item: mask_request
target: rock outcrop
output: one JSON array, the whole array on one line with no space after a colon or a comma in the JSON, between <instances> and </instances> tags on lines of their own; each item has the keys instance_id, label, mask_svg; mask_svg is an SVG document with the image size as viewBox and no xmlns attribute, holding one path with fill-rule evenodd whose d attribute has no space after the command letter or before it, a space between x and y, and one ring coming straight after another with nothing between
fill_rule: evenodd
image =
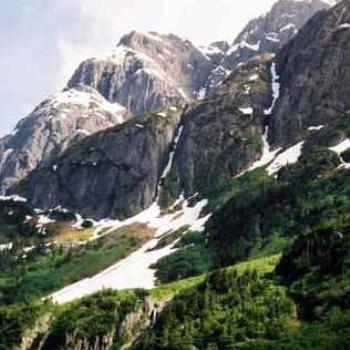
<instances>
[{"instance_id":1,"label":"rock outcrop","mask_svg":"<svg viewBox=\"0 0 350 350\"><path fill-rule=\"evenodd\" d=\"M7 136L0 140L0 185L2 192L15 184L26 176L42 162L46 162L63 152L70 145L88 135L123 122L125 117L125 109L118 104L113 104L104 99L100 94L90 87L80 85L74 88L48 98L35 108L31 114L19 122L13 134Z\"/></svg>"},{"instance_id":2,"label":"rock outcrop","mask_svg":"<svg viewBox=\"0 0 350 350\"><path fill-rule=\"evenodd\" d=\"M165 113L156 113L146 116L136 117L116 128L107 130L91 136L71 147L60 157L40 167L11 191L26 197L33 206L45 209L61 206L80 213L85 216L99 219L107 217L122 218L129 217L148 207L157 195L157 184L168 157L180 119L180 113L171 108ZM163 181L162 199L169 198L161 204L166 205L183 191L187 197L199 192L205 195L224 178L236 175L261 156L261 142L264 121L263 108L269 103L270 91L270 79L268 67L272 59L272 55L264 55L243 64L232 74L222 86L218 87L205 99L188 108L182 119L182 129L170 174Z\"/></svg>"},{"instance_id":3,"label":"rock outcrop","mask_svg":"<svg viewBox=\"0 0 350 350\"><path fill-rule=\"evenodd\" d=\"M71 88L83 83L97 89L109 102L118 102L127 108L132 114L137 115L160 109L166 108L182 101L188 101L194 98L204 84L213 67L217 62L218 56L213 54L210 56L205 54L190 42L171 34L163 35L154 32L140 33L134 31L122 37L113 54L108 57L94 58L83 61L67 85Z\"/></svg>"},{"instance_id":4,"label":"rock outcrop","mask_svg":"<svg viewBox=\"0 0 350 350\"><path fill-rule=\"evenodd\" d=\"M187 197L197 192L206 193L214 188L222 178L236 175L261 155L261 141L263 130L263 108L269 101L270 91L269 76L267 67L272 57L267 55L259 57L240 66L226 81L223 85L218 87L205 99L188 110L183 118L184 128L175 157L173 169L166 180L164 190L170 191L173 195L177 195L184 190Z\"/></svg>"},{"instance_id":5,"label":"rock outcrop","mask_svg":"<svg viewBox=\"0 0 350 350\"><path fill-rule=\"evenodd\" d=\"M175 104L191 103L183 119L183 130L170 176L164 180L165 197L172 198L185 191L186 196L199 192L205 194L223 177L236 175L261 156L261 139L264 122L264 110L271 100L271 73L267 69L272 59L272 54L256 55L261 52L276 51L293 36L311 15L331 5L320 0L301 1L279 0L265 16L251 22L239 36L230 50L226 42L213 43L206 49L199 49L187 41L172 35L132 32L121 39L114 53L110 57L89 59L81 64L69 82L67 90L60 95L45 101L27 118L19 123L16 134L1 140L0 179L4 190L11 186L10 194L18 192L27 197L34 206L47 209L60 205L94 218L112 217L123 218L134 214L150 205L155 198L159 176L170 149L180 117L169 110L171 117L162 118L158 108ZM277 145L297 140L300 130L322 123L348 108L347 62L349 58L348 2L344 2L329 10L325 10L314 16L297 37L284 47L276 59L278 72L281 77L281 96L270 119L269 140ZM136 118L122 127L103 132L79 142L82 137L122 122L120 102L133 115L155 110L154 115ZM220 71L220 64L226 69L222 84L203 96L210 72ZM31 172L30 176L17 187L17 183ZM192 103L198 95L202 98Z\"/></svg>"},{"instance_id":6,"label":"rock outcrop","mask_svg":"<svg viewBox=\"0 0 350 350\"><path fill-rule=\"evenodd\" d=\"M22 193L34 207L48 209L60 205L66 208L80 213L85 216L100 219L108 217L121 218L130 217L148 207L156 198L158 181L166 164L180 119L181 111L171 107L166 113L158 113L137 117L119 126L98 133L86 138L68 149L63 155L40 167L35 170L17 186L12 189L15 193Z\"/></svg>"},{"instance_id":7,"label":"rock outcrop","mask_svg":"<svg viewBox=\"0 0 350 350\"><path fill-rule=\"evenodd\" d=\"M22 338L21 344L19 348L21 350L38 350L42 349L43 344L44 344L47 333L52 324L54 317L52 313L46 313L36 320L34 326L30 329L26 330Z\"/></svg>"},{"instance_id":8,"label":"rock outcrop","mask_svg":"<svg viewBox=\"0 0 350 350\"><path fill-rule=\"evenodd\" d=\"M345 0L329 10L321 12L314 16L299 33L277 56L277 69L280 76L281 92L272 117L269 139L276 145L292 143L303 138L303 133L307 128L326 124L339 117L350 109L350 87L348 83L350 76L349 62L350 58L350 2Z\"/></svg>"}]
</instances>

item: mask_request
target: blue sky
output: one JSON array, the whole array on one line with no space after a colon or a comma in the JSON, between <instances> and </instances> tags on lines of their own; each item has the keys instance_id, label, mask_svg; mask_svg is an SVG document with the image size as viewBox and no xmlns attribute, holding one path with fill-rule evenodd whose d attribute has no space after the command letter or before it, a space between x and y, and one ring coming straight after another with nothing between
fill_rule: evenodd
<instances>
[{"instance_id":1,"label":"blue sky","mask_svg":"<svg viewBox=\"0 0 350 350\"><path fill-rule=\"evenodd\" d=\"M3 0L1 2L0 21L0 136L10 132L18 120L26 116L39 103L46 97L61 90L80 61L91 56L108 53L123 34L132 30L154 30L165 33L172 32L189 39L197 44L205 44L217 40L226 40L231 41L248 20L266 11L274 0Z\"/></svg>"}]
</instances>

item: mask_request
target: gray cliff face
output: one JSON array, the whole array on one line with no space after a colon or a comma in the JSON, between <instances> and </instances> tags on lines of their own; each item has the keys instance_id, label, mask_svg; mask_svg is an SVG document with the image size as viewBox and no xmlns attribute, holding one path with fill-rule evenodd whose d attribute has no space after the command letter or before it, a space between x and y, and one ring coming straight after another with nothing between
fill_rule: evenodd
<instances>
[{"instance_id":1,"label":"gray cliff face","mask_svg":"<svg viewBox=\"0 0 350 350\"><path fill-rule=\"evenodd\" d=\"M169 106L166 118L156 112L164 106L189 104L182 121L183 127L172 170L163 183L162 204L166 205L183 191L189 196L199 192L205 195L223 178L236 175L261 156L262 126L265 122L264 109L271 104L270 67L273 54L256 54L267 51L277 51L287 41L291 39L312 14L330 5L318 0L303 1L279 0L269 13L250 23L237 39L232 49L224 42L213 43L206 49L198 49L189 42L172 35L161 35L153 32L144 34L133 32L123 37L112 56L101 59L91 59L82 63L68 84L68 90L61 95L45 101L28 117L19 123L16 134L1 140L0 179L4 190L11 187L10 193L18 193L27 197L34 206L46 209L59 205L93 218L115 217L122 218L132 216L150 205L156 196L158 180L167 158L181 118ZM349 108L349 96L347 64L349 57L348 1L316 14L293 40L283 48L276 58L278 72L281 76L281 95L269 120L270 128L269 140L276 145L286 144L296 140L307 127L323 123ZM203 92L210 72L220 71L221 65L225 72L222 84L209 90L203 99ZM119 118L124 112L116 102L121 103L132 115L157 110L134 119L120 127L86 136L120 123L126 118ZM233 54L238 56L227 67L223 62ZM193 101L200 94L201 100Z\"/></svg>"},{"instance_id":2,"label":"gray cliff face","mask_svg":"<svg viewBox=\"0 0 350 350\"><path fill-rule=\"evenodd\" d=\"M273 5L270 11L263 16L252 20L247 25L234 41L231 47L227 50L226 54L210 76L207 83L208 92L215 86L221 83L239 63L244 62L259 54L268 53L276 53L287 43L293 38L296 34L315 13L321 10L329 8L330 4L320 0L304 0L300 1L290 0L280 0Z\"/></svg>"},{"instance_id":3,"label":"gray cliff face","mask_svg":"<svg viewBox=\"0 0 350 350\"><path fill-rule=\"evenodd\" d=\"M261 140L263 129L263 111L264 105L268 104L270 95L269 78L267 67L272 56L261 56L242 65L227 79L223 85L216 88L211 95L188 110L183 117L184 129L175 156L173 168L165 182L163 193L163 205L169 204L168 198L174 199L180 192L184 191L186 196L191 196L198 192L205 195L216 187L223 178L233 176L244 170L249 164L258 159L261 153Z\"/></svg>"},{"instance_id":4,"label":"gray cliff face","mask_svg":"<svg viewBox=\"0 0 350 350\"><path fill-rule=\"evenodd\" d=\"M62 156L40 167L11 191L26 197L33 206L45 209L61 206L80 213L84 216L99 219L107 217L120 218L130 217L146 208L153 202L157 192L157 184L169 154L180 120L180 112L170 108L166 114L160 113L137 117L116 128L103 131L71 146ZM183 127L176 152L173 167L169 175L163 181L161 204L166 205L184 190L188 197L197 192L205 194L217 185L220 180L237 174L247 168L249 164L258 159L261 153L261 139L264 121L263 110L270 100L270 76L267 68L273 57L272 55L259 56L236 69L223 85L218 87L205 99L188 108L184 114L181 123Z\"/></svg>"},{"instance_id":5,"label":"gray cliff face","mask_svg":"<svg viewBox=\"0 0 350 350\"><path fill-rule=\"evenodd\" d=\"M48 164L40 167L12 190L17 193L22 193L36 207L47 209L59 205L80 213L85 216L99 219L108 217L119 218L130 217L148 207L156 197L158 180L167 160L168 156L180 118L180 112L172 109L165 114L161 113L135 118L117 127L100 132L87 138L68 149L62 156Z\"/></svg>"},{"instance_id":6,"label":"gray cliff face","mask_svg":"<svg viewBox=\"0 0 350 350\"><path fill-rule=\"evenodd\" d=\"M166 108L182 101L188 101L192 99L204 84L218 56L214 56L213 60L198 49L190 42L171 34L167 35L161 35L155 32L145 33L132 32L122 38L111 56L103 58L94 58L84 61L78 68L68 84L69 87L74 87L81 83L91 86L100 92L108 101L120 103L128 109L132 114L137 115L160 109Z\"/></svg>"},{"instance_id":7,"label":"gray cliff face","mask_svg":"<svg viewBox=\"0 0 350 350\"><path fill-rule=\"evenodd\" d=\"M125 109L119 105L109 103L93 89L78 85L76 89L68 90L44 100L30 115L19 122L13 134L7 136L0 140L0 184L2 192L25 177L43 161L46 161L59 154L74 142L96 132L116 125L124 121Z\"/></svg>"},{"instance_id":8,"label":"gray cliff face","mask_svg":"<svg viewBox=\"0 0 350 350\"><path fill-rule=\"evenodd\" d=\"M277 69L280 74L281 88L281 94L271 120L270 141L276 144L287 144L303 138L303 131L312 126L324 125L339 117L350 109L350 85L348 84L350 77L349 63L350 59L350 5L349 1L343 1L328 11L324 11L312 18L296 37L293 41L286 45L277 58Z\"/></svg>"}]
</instances>

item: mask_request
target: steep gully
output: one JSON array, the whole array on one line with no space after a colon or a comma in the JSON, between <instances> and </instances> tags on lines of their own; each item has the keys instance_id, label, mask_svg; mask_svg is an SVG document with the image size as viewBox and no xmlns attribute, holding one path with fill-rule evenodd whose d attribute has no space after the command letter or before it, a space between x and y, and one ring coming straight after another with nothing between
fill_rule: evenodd
<instances>
[{"instance_id":1,"label":"steep gully","mask_svg":"<svg viewBox=\"0 0 350 350\"><path fill-rule=\"evenodd\" d=\"M280 90L281 86L279 81L280 77L277 71L276 62L273 62L270 69L271 79L272 101L270 107L264 110L264 114L265 118L264 123L264 133L262 139L263 148L262 152L262 156L247 169L236 176L238 178L242 176L246 173L260 167L265 167L268 174L272 176L278 172L283 167L289 164L292 164L297 162L301 154L304 141L298 143L284 150L280 147L272 150L268 141L270 117L274 110L277 102L280 96Z\"/></svg>"}]
</instances>

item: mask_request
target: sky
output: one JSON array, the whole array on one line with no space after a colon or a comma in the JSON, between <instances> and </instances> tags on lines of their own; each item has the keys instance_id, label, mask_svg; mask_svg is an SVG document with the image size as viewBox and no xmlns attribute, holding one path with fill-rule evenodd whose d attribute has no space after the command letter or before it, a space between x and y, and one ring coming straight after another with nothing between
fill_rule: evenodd
<instances>
[{"instance_id":1,"label":"sky","mask_svg":"<svg viewBox=\"0 0 350 350\"><path fill-rule=\"evenodd\" d=\"M197 45L204 45L217 40L225 40L231 42L249 20L266 12L275 0L1 0L0 20L0 136L9 133L20 119L28 115L35 106L48 96L63 89L73 72L82 60L97 55L108 54L117 43L122 35L133 30L142 31L154 30L163 33L173 33L190 40Z\"/></svg>"}]
</instances>

